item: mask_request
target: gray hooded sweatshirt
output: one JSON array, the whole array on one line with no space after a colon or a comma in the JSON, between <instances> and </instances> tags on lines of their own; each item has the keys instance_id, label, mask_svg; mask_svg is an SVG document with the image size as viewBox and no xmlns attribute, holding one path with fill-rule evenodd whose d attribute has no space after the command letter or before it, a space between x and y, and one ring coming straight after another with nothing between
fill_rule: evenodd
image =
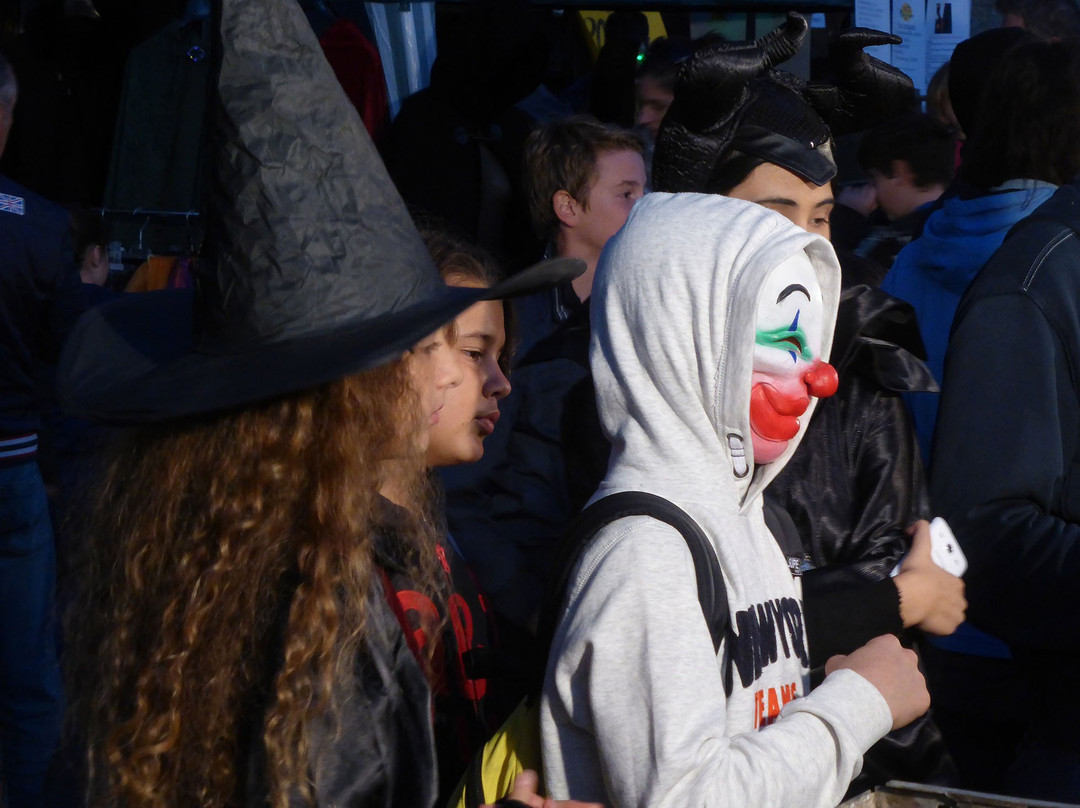
<instances>
[{"instance_id":1,"label":"gray hooded sweatshirt","mask_svg":"<svg viewBox=\"0 0 1080 808\"><path fill-rule=\"evenodd\" d=\"M800 263L817 277L824 312L821 357L829 354L841 273L830 244L757 205L713 195L653 193L642 199L602 255L593 291L591 360L601 421L613 447L608 472L594 499L624 490L643 490L666 497L690 514L710 538L724 573L732 623L717 655L697 598L693 561L684 541L674 529L647 517L624 518L600 531L575 570L550 656L541 708L544 778L553 798L597 801L621 808L632 806L829 806L837 804L861 766L862 754L891 727L890 709L878 690L852 670L838 671L807 696L807 657L800 589L762 517L762 490L794 452L814 407L803 415L797 435L776 462L754 467L749 414L758 296L771 270L785 262Z\"/></svg>"}]
</instances>

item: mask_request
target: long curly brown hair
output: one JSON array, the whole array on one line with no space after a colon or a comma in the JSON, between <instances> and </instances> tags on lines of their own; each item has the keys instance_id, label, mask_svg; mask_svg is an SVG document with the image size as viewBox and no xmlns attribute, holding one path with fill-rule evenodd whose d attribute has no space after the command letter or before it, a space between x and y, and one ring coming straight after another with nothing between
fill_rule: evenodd
<instances>
[{"instance_id":1,"label":"long curly brown hair","mask_svg":"<svg viewBox=\"0 0 1080 808\"><path fill-rule=\"evenodd\" d=\"M111 462L87 524L86 559L78 566L82 591L69 616L69 676L76 726L87 738L91 803L103 806L229 806L241 801L244 759L253 743L263 743L271 805L285 807L293 794L312 802L308 724L313 716L336 708L332 696L349 677L364 643L365 605L380 583L374 560L373 538L383 506L378 494L386 468L393 466L411 525L399 531L414 581L435 587L434 540L422 454L409 438L420 428L420 407L404 360L313 390L220 416L148 429L134 436Z\"/></svg>"}]
</instances>

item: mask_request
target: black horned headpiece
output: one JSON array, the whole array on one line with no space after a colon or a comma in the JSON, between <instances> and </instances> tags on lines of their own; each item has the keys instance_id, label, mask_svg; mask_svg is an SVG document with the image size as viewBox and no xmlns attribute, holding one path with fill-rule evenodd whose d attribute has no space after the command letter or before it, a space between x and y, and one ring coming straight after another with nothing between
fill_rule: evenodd
<instances>
[{"instance_id":1,"label":"black horned headpiece","mask_svg":"<svg viewBox=\"0 0 1080 808\"><path fill-rule=\"evenodd\" d=\"M837 174L830 143L832 135L859 130L911 108L915 98L913 84L905 74L863 52L866 46L900 42L896 36L866 29L853 29L838 36L829 51L838 80L837 86L808 86L795 76L772 69L793 56L809 29L805 18L791 12L784 24L753 42L717 44L700 49L683 65L677 77L674 101L660 130L653 161L653 187L659 191L726 192L743 180L755 166L767 162L777 164L820 186Z\"/></svg>"}]
</instances>

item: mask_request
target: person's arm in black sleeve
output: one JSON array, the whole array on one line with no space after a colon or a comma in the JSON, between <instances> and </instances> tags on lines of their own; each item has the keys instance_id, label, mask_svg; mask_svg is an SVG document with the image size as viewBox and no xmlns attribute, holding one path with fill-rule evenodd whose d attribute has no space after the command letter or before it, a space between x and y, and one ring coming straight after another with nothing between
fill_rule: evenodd
<instances>
[{"instance_id":1,"label":"person's arm in black sleeve","mask_svg":"<svg viewBox=\"0 0 1080 808\"><path fill-rule=\"evenodd\" d=\"M68 218L57 209L56 213L50 212L48 222L36 235L31 246L35 274L43 296L47 301L47 332L40 344L40 355L36 358L49 363L56 361L65 340L79 317L96 302L94 297L88 294L80 277L75 259Z\"/></svg>"},{"instance_id":2,"label":"person's arm in black sleeve","mask_svg":"<svg viewBox=\"0 0 1080 808\"><path fill-rule=\"evenodd\" d=\"M826 569L811 570L803 575L803 601L811 668L821 667L833 655L850 653L874 637L884 634L899 634L903 629L896 586L890 578L877 581L848 582L839 586L830 586L824 573L830 572Z\"/></svg>"},{"instance_id":3,"label":"person's arm in black sleeve","mask_svg":"<svg viewBox=\"0 0 1080 808\"><path fill-rule=\"evenodd\" d=\"M850 406L862 415L844 429L844 439L850 441L851 481L856 513L853 528L835 563L806 572L803 577L804 604L813 665L821 664L834 653L847 653L879 634L900 634L904 628L925 624L933 630L946 631L958 616L954 582L927 564L911 564L895 579L887 576L907 552L912 542L905 529L914 522L929 515L924 470L908 417L899 396L875 391L869 396L852 396ZM870 386L862 385L864 395ZM902 601L901 588L907 595Z\"/></svg>"},{"instance_id":4,"label":"person's arm in black sleeve","mask_svg":"<svg viewBox=\"0 0 1080 808\"><path fill-rule=\"evenodd\" d=\"M794 481L786 468L779 479L788 484L801 514L802 529L810 539L807 549L812 563L829 588L884 579L906 552L911 542L906 530L912 522L927 515L925 476L906 411L898 396L880 391L870 382L857 378L843 385L835 400L826 401L814 418L807 439L813 441L799 450L814 453L810 460L792 468L800 477Z\"/></svg>"},{"instance_id":5,"label":"person's arm in black sleeve","mask_svg":"<svg viewBox=\"0 0 1080 808\"><path fill-rule=\"evenodd\" d=\"M839 564L806 570L801 575L804 615L812 668L820 668L832 655L849 653L874 637L887 633L899 633L903 627L900 618L897 590L891 579L872 581L856 573L851 565ZM804 546L797 527L776 489L768 489L765 496L764 513L766 523L782 551L790 560L803 555Z\"/></svg>"}]
</instances>

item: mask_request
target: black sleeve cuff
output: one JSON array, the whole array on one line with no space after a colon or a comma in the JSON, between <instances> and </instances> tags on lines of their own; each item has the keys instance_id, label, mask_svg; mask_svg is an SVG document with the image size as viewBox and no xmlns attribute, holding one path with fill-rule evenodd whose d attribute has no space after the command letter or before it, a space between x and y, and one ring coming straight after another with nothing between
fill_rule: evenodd
<instances>
[{"instance_id":1,"label":"black sleeve cuff","mask_svg":"<svg viewBox=\"0 0 1080 808\"><path fill-rule=\"evenodd\" d=\"M850 653L874 637L890 633L899 635L903 628L899 607L899 593L892 579L888 578L875 582L864 582L841 587L823 588L813 569L802 576L805 621L811 668L821 667L833 655Z\"/></svg>"}]
</instances>

